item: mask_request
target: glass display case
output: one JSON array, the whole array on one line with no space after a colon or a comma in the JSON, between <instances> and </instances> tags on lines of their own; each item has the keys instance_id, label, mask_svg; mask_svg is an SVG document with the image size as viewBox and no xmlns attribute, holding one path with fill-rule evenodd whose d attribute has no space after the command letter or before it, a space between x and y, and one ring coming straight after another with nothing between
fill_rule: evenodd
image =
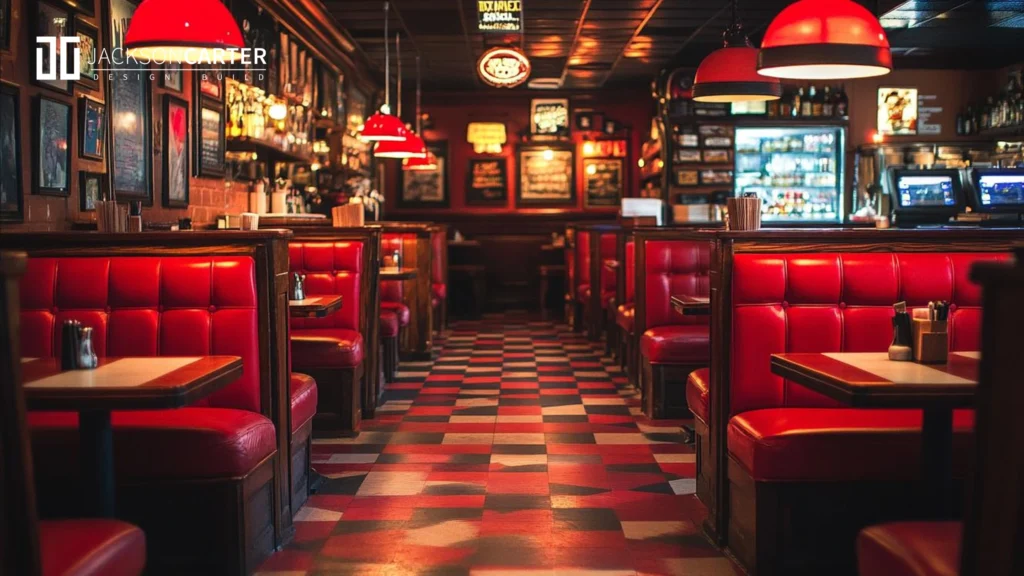
<instances>
[{"instance_id":1,"label":"glass display case","mask_svg":"<svg viewBox=\"0 0 1024 576\"><path fill-rule=\"evenodd\" d=\"M845 140L845 128L834 126L782 127L747 127L737 126L735 130L735 194L754 193L762 200L762 219L766 222L816 222L839 223L843 217L843 147Z\"/></svg>"}]
</instances>

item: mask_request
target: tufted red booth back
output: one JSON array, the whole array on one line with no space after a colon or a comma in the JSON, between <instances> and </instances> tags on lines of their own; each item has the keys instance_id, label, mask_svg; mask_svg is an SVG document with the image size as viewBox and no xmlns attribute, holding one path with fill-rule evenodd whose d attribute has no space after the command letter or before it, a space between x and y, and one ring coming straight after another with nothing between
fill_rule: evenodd
<instances>
[{"instance_id":1,"label":"tufted red booth back","mask_svg":"<svg viewBox=\"0 0 1024 576\"><path fill-rule=\"evenodd\" d=\"M675 312L671 307L670 296L683 295L707 296L709 292L710 247L708 243L683 240L645 240L645 303L645 329L666 325L693 324L708 324L709 316L684 316Z\"/></svg>"},{"instance_id":2,"label":"tufted red booth back","mask_svg":"<svg viewBox=\"0 0 1024 576\"><path fill-rule=\"evenodd\" d=\"M836 406L833 401L770 373L770 354L785 352L885 352L892 341L892 304L904 300L910 308L922 307L932 300L945 300L951 303L949 326L951 350L978 350L980 321L980 288L968 281L968 272L974 261L1007 259L1009 254L989 253L818 253L810 254L737 254L733 261L731 371L731 414L757 409L790 406L797 407Z\"/></svg>"},{"instance_id":3,"label":"tufted red booth back","mask_svg":"<svg viewBox=\"0 0 1024 576\"><path fill-rule=\"evenodd\" d=\"M444 284L445 280L444 275L444 257L446 229L442 227L435 231L431 232L432 267L431 272L431 280L433 284Z\"/></svg>"},{"instance_id":4,"label":"tufted red booth back","mask_svg":"<svg viewBox=\"0 0 1024 576\"><path fill-rule=\"evenodd\" d=\"M591 276L590 271L591 260L590 255L590 232L577 229L575 250L579 277L574 287L589 285Z\"/></svg>"},{"instance_id":5,"label":"tufted red booth back","mask_svg":"<svg viewBox=\"0 0 1024 576\"><path fill-rule=\"evenodd\" d=\"M610 269L603 264L607 260L615 260L617 255L617 238L615 233L603 233L600 238L600 253L601 289L602 293L611 292L615 291L617 280L615 269Z\"/></svg>"},{"instance_id":6,"label":"tufted red booth back","mask_svg":"<svg viewBox=\"0 0 1024 576\"><path fill-rule=\"evenodd\" d=\"M633 240L627 240L625 244L625 290L624 295L625 303L631 303L635 301L635 244Z\"/></svg>"},{"instance_id":7,"label":"tufted red booth back","mask_svg":"<svg viewBox=\"0 0 1024 576\"><path fill-rule=\"evenodd\" d=\"M93 328L95 352L100 356L166 356L233 355L243 359L243 374L240 379L195 405L242 409L260 413L260 364L255 262L249 257L63 257L59 258L30 258L21 285L21 350L24 357L60 357L62 323L70 318Z\"/></svg>"},{"instance_id":8,"label":"tufted red booth back","mask_svg":"<svg viewBox=\"0 0 1024 576\"><path fill-rule=\"evenodd\" d=\"M291 318L291 328L338 328L360 331L361 289L365 245L360 240L344 240L319 242L294 240L289 243L290 273L301 272L306 275L305 288L306 295L342 295L342 307L336 312L324 318Z\"/></svg>"},{"instance_id":9,"label":"tufted red booth back","mask_svg":"<svg viewBox=\"0 0 1024 576\"><path fill-rule=\"evenodd\" d=\"M415 239L414 235L394 233L384 233L382 236L382 250L381 255L382 259L389 257L397 250L400 254L400 258L402 263L402 267L406 267L405 260L406 256L403 244L403 240L408 239ZM404 298L403 285L402 281L393 281L380 281L382 302L403 302Z\"/></svg>"}]
</instances>

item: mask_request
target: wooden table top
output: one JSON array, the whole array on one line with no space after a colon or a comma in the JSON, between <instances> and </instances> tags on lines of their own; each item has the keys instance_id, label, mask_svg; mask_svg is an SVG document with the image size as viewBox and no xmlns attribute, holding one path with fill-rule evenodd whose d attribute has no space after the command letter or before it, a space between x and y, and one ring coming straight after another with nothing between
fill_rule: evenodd
<instances>
[{"instance_id":1,"label":"wooden table top","mask_svg":"<svg viewBox=\"0 0 1024 576\"><path fill-rule=\"evenodd\" d=\"M541 245L540 249L544 251L561 250L565 248L565 244L545 244Z\"/></svg>"},{"instance_id":2,"label":"wooden table top","mask_svg":"<svg viewBox=\"0 0 1024 576\"><path fill-rule=\"evenodd\" d=\"M792 353L771 355L771 368L774 373L845 404L856 407L896 408L971 407L976 393L980 352L950 352L946 364L925 364L889 360L886 352L874 353Z\"/></svg>"},{"instance_id":3,"label":"wooden table top","mask_svg":"<svg viewBox=\"0 0 1024 576\"><path fill-rule=\"evenodd\" d=\"M320 296L310 296L302 300L289 300L289 311L291 317L322 318L340 309L342 305L342 295L324 295Z\"/></svg>"},{"instance_id":4,"label":"wooden table top","mask_svg":"<svg viewBox=\"0 0 1024 576\"><path fill-rule=\"evenodd\" d=\"M449 241L448 244L449 247L477 247L481 246L481 242L478 240L464 240L460 241Z\"/></svg>"},{"instance_id":5,"label":"wooden table top","mask_svg":"<svg viewBox=\"0 0 1024 576\"><path fill-rule=\"evenodd\" d=\"M60 371L60 358L23 358L21 365L26 403L29 409L46 410L136 410L178 408L194 403L238 379L243 373L242 358L235 356L196 356L192 357L101 357L97 369Z\"/></svg>"},{"instance_id":6,"label":"wooden table top","mask_svg":"<svg viewBox=\"0 0 1024 576\"><path fill-rule=\"evenodd\" d=\"M690 316L705 315L710 314L710 301L709 297L682 295L670 296L670 302L674 310L681 314Z\"/></svg>"},{"instance_id":7,"label":"wooden table top","mask_svg":"<svg viewBox=\"0 0 1024 576\"><path fill-rule=\"evenodd\" d=\"M383 280L406 280L415 278L418 272L416 268L399 268L391 266L392 267L380 267L380 278Z\"/></svg>"}]
</instances>

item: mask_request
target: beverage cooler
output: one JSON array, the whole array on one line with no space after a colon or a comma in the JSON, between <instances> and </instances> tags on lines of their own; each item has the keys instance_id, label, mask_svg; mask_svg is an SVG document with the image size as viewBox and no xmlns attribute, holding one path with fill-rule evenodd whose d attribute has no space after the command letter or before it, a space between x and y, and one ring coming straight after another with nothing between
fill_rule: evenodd
<instances>
[{"instance_id":1,"label":"beverage cooler","mask_svg":"<svg viewBox=\"0 0 1024 576\"><path fill-rule=\"evenodd\" d=\"M762 220L767 223L841 223L843 216L843 147L845 140L845 129L837 126L777 127L747 127L737 126L735 130L735 194L754 193L762 200Z\"/></svg>"}]
</instances>

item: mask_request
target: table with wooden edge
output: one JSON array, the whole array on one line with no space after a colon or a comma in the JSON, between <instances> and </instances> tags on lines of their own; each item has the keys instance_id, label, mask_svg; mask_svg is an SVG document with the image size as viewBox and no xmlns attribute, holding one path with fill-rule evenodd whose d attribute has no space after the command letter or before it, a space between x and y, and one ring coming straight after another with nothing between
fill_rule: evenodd
<instances>
[{"instance_id":1,"label":"table with wooden edge","mask_svg":"<svg viewBox=\"0 0 1024 576\"><path fill-rule=\"evenodd\" d=\"M946 364L927 364L888 360L888 353L800 353L772 354L771 369L773 373L851 407L886 409L919 409L923 410L922 431L922 480L924 484L926 501L939 519L951 517L952 491L952 465L953 409L974 407L981 353L968 351L949 352Z\"/></svg>"},{"instance_id":2,"label":"table with wooden edge","mask_svg":"<svg viewBox=\"0 0 1024 576\"><path fill-rule=\"evenodd\" d=\"M341 295L325 295L321 296L310 296L300 300L289 300L289 316L297 318L322 318L338 310L342 307L343 300Z\"/></svg>"},{"instance_id":3,"label":"table with wooden edge","mask_svg":"<svg viewBox=\"0 0 1024 576\"><path fill-rule=\"evenodd\" d=\"M417 277L418 270L415 268L399 268L391 266L393 267L380 267L380 279L390 281L401 281L413 279Z\"/></svg>"},{"instance_id":4,"label":"table with wooden edge","mask_svg":"<svg viewBox=\"0 0 1024 576\"><path fill-rule=\"evenodd\" d=\"M705 296L699 296L679 295L670 297L670 302L674 310L678 313L687 316L698 316L710 314L710 298Z\"/></svg>"},{"instance_id":5,"label":"table with wooden edge","mask_svg":"<svg viewBox=\"0 0 1024 576\"><path fill-rule=\"evenodd\" d=\"M543 251L548 251L561 250L565 248L565 244L544 244L539 247Z\"/></svg>"},{"instance_id":6,"label":"table with wooden edge","mask_svg":"<svg viewBox=\"0 0 1024 576\"><path fill-rule=\"evenodd\" d=\"M115 474L111 412L115 410L156 410L180 408L197 402L238 379L243 373L242 359L236 356L198 356L194 357L101 357L97 369L61 371L60 358L22 358L23 390L28 410L76 411L79 415L80 464L86 505L91 516L113 517L115 513Z\"/></svg>"}]
</instances>

